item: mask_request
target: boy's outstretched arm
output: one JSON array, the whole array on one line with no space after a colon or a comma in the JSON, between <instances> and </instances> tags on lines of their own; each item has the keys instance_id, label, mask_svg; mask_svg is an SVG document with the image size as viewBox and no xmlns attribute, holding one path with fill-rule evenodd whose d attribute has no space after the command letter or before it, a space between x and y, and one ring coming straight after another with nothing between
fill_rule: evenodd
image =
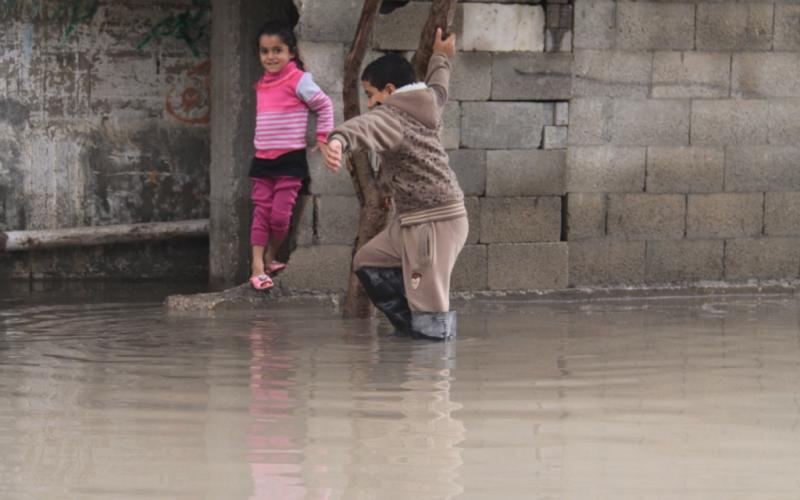
<instances>
[{"instance_id":1,"label":"boy's outstretched arm","mask_svg":"<svg viewBox=\"0 0 800 500\"><path fill-rule=\"evenodd\" d=\"M425 81L428 86L434 90L437 98L437 105L441 108L446 104L448 95L449 83L451 67L451 61L455 54L455 48L456 36L452 33L443 39L443 32L441 28L437 28L434 38L433 49L433 53L428 64L428 69Z\"/></svg>"},{"instance_id":2,"label":"boy's outstretched arm","mask_svg":"<svg viewBox=\"0 0 800 500\"><path fill-rule=\"evenodd\" d=\"M335 128L328 137L329 154L323 149L323 158L328 168L335 171L341 160L341 153L349 151L360 151L364 150L378 152L391 150L401 142L403 137L403 128L401 123L386 110L379 108L346 121Z\"/></svg>"}]
</instances>

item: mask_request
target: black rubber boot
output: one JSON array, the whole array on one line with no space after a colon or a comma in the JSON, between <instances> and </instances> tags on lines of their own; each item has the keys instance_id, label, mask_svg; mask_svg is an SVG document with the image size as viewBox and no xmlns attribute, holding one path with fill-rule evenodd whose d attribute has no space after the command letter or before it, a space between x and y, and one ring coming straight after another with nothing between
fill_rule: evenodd
<instances>
[{"instance_id":1,"label":"black rubber boot","mask_svg":"<svg viewBox=\"0 0 800 500\"><path fill-rule=\"evenodd\" d=\"M402 268L362 267L355 272L370 299L377 309L384 313L399 334L407 335L411 334L411 314L405 294Z\"/></svg>"},{"instance_id":2,"label":"black rubber boot","mask_svg":"<svg viewBox=\"0 0 800 500\"><path fill-rule=\"evenodd\" d=\"M412 312L412 337L419 338L430 340L442 341L455 339L457 332L457 318L456 311L450 311L446 312Z\"/></svg>"}]
</instances>

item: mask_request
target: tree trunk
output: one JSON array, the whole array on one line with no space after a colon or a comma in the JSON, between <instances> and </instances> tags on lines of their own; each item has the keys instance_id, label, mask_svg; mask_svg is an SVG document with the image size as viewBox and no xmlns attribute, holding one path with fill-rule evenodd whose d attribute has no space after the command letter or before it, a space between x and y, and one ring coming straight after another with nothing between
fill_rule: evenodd
<instances>
[{"instance_id":1,"label":"tree trunk","mask_svg":"<svg viewBox=\"0 0 800 500\"><path fill-rule=\"evenodd\" d=\"M385 227L387 214L383 201L383 196L377 184L376 176L366 153L359 153L349 157L351 177L360 205L359 224L353 251L353 255L367 242L374 237ZM354 40L345 62L343 98L344 102L344 118L347 120L360 114L359 90L360 86L360 70L374 22L380 8L381 0L365 0ZM457 0L433 0L429 16L421 35L420 44L412 60L418 80L424 79L431 54L435 28L442 27L445 32L449 31L454 17ZM343 316L363 318L372 315L372 307L370 302L353 271L351 266L347 292L343 308Z\"/></svg>"},{"instance_id":2,"label":"tree trunk","mask_svg":"<svg viewBox=\"0 0 800 500\"><path fill-rule=\"evenodd\" d=\"M386 214L381 205L380 194L368 155L364 152L351 156L347 159L354 188L360 207L358 230L353 249L353 255L385 226ZM343 95L345 120L358 116L360 112L359 90L360 86L360 72L373 26L381 4L381 0L365 0L353 42L345 62ZM368 318L372 313L372 306L353 271L351 262L351 270L343 310L343 317Z\"/></svg>"},{"instance_id":3,"label":"tree trunk","mask_svg":"<svg viewBox=\"0 0 800 500\"><path fill-rule=\"evenodd\" d=\"M420 42L411 62L415 72L418 81L423 81L426 75L428 63L432 53L432 47L436 28L442 28L445 35L449 33L455 16L457 0L433 0L428 18L424 27L421 33Z\"/></svg>"}]
</instances>

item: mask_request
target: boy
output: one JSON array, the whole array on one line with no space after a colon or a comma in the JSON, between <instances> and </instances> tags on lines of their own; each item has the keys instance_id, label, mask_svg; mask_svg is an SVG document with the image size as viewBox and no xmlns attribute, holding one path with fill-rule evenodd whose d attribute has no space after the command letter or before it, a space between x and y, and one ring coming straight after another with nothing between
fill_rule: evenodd
<instances>
[{"instance_id":1,"label":"boy","mask_svg":"<svg viewBox=\"0 0 800 500\"><path fill-rule=\"evenodd\" d=\"M450 59L455 55L455 34L443 39L441 28L437 30L425 82L416 82L412 66L400 56L388 54L367 65L362 75L362 85L368 97L370 112L345 122L331 132L323 156L329 169L338 171L343 151L370 150L379 153L381 167L380 182L390 189L397 214L384 230L362 247L354 257L353 267L366 292L376 307L386 315L398 331L419 338L446 340L456 337L456 313L449 310L450 276L457 257L466 241L468 225L462 192L440 140L441 116L447 97L450 72Z\"/></svg>"}]
</instances>

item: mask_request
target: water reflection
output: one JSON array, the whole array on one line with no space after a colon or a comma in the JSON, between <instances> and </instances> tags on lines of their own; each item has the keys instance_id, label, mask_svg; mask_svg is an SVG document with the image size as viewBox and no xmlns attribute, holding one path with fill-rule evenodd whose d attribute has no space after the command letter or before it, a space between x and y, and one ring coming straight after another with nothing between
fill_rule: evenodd
<instances>
[{"instance_id":1,"label":"water reflection","mask_svg":"<svg viewBox=\"0 0 800 500\"><path fill-rule=\"evenodd\" d=\"M125 294L102 293L89 295L5 297L0 293L0 476L0 499L103 498L323 499L672 498L679 499L796 498L800 483L800 311L794 298L781 297L520 304L480 302L463 309L459 341L445 344L415 342L391 336L382 323L344 320L327 308L311 308L220 314L214 317L165 315L157 299L127 300Z\"/></svg>"},{"instance_id":2,"label":"water reflection","mask_svg":"<svg viewBox=\"0 0 800 500\"><path fill-rule=\"evenodd\" d=\"M251 355L250 382L251 398L247 445L254 492L251 498L263 499L396 498L451 498L463 491L456 481L456 471L461 462L457 445L464 437L464 425L450 414L461 407L450 400L451 371L455 361L455 344L421 344L374 333L369 323L354 324L337 339L317 344L312 353L300 353L292 347L294 336L276 321L259 321L254 323L249 336Z\"/></svg>"}]
</instances>

